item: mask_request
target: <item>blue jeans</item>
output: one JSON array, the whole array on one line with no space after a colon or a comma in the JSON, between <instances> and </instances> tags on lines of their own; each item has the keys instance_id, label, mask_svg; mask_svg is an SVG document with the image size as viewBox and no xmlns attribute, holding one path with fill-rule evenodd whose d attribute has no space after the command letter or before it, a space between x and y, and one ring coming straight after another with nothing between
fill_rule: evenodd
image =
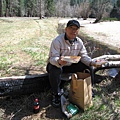
<instances>
[{"instance_id":1,"label":"blue jeans","mask_svg":"<svg viewBox=\"0 0 120 120\"><path fill-rule=\"evenodd\" d=\"M49 63L48 64L46 68L47 71L49 75L49 79L52 91L54 94L58 94L60 91L61 76L62 73L71 73L82 72L86 69L89 69L91 71L89 66L87 66L83 63L81 61L77 63L73 63L73 64L69 66L65 66L61 68L59 68Z\"/></svg>"}]
</instances>

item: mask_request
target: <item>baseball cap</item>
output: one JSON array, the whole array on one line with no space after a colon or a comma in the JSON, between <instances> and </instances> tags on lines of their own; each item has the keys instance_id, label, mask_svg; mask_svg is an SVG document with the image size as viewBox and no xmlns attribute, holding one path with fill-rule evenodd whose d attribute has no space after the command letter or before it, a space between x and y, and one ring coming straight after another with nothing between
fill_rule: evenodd
<instances>
[{"instance_id":1,"label":"baseball cap","mask_svg":"<svg viewBox=\"0 0 120 120\"><path fill-rule=\"evenodd\" d=\"M76 20L69 20L67 24L67 27L75 25L76 26L79 28L80 28L80 23Z\"/></svg>"}]
</instances>

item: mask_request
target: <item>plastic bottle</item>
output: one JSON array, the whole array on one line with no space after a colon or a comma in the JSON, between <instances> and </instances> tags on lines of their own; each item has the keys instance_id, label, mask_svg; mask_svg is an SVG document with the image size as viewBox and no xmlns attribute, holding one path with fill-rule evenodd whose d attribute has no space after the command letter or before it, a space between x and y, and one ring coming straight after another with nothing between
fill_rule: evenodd
<instances>
[{"instance_id":1,"label":"plastic bottle","mask_svg":"<svg viewBox=\"0 0 120 120\"><path fill-rule=\"evenodd\" d=\"M71 118L72 116L72 114L67 112L68 111L64 111L64 114L68 117L66 118Z\"/></svg>"},{"instance_id":2,"label":"plastic bottle","mask_svg":"<svg viewBox=\"0 0 120 120\"><path fill-rule=\"evenodd\" d=\"M34 101L33 111L34 113L38 113L40 109L40 107L38 99L36 98Z\"/></svg>"},{"instance_id":3,"label":"plastic bottle","mask_svg":"<svg viewBox=\"0 0 120 120\"><path fill-rule=\"evenodd\" d=\"M72 114L68 112L66 107L69 103L65 97L63 96L65 95L61 95L61 106L62 112L68 117L66 118L71 118L72 116Z\"/></svg>"}]
</instances>

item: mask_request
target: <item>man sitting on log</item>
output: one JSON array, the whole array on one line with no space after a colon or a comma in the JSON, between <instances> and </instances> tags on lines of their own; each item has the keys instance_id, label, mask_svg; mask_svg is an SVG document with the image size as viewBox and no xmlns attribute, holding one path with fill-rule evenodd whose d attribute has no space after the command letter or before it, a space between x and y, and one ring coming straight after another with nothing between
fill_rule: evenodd
<instances>
[{"instance_id":1,"label":"man sitting on log","mask_svg":"<svg viewBox=\"0 0 120 120\"><path fill-rule=\"evenodd\" d=\"M85 47L81 39L78 37L77 36L80 29L80 23L76 20L69 20L65 29L65 33L63 33L58 36L52 41L49 53L49 57L47 66L46 68L49 74L49 79L52 90L53 99L52 100L52 104L54 107L58 107L60 106L60 102L61 90L60 91L61 75L63 73L71 73L82 72L86 69L90 70L90 66L98 66L100 65L96 63L98 62L92 61L92 60L88 55ZM75 60L75 56L77 59L77 56L81 58L80 59L78 62L68 61L67 58L69 58Z\"/></svg>"}]
</instances>

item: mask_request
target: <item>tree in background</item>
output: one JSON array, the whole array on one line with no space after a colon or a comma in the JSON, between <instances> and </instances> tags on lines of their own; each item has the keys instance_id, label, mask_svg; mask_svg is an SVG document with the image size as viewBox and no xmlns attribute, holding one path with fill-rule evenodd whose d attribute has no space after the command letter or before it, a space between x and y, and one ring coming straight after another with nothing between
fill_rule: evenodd
<instances>
[{"instance_id":1,"label":"tree in background","mask_svg":"<svg viewBox=\"0 0 120 120\"><path fill-rule=\"evenodd\" d=\"M42 18L42 4L41 0L39 0L39 5L38 9L39 7L39 13L40 11L39 15L40 19Z\"/></svg>"},{"instance_id":2,"label":"tree in background","mask_svg":"<svg viewBox=\"0 0 120 120\"><path fill-rule=\"evenodd\" d=\"M116 7L117 11L117 13L120 13L120 8L119 6L120 0L6 0L0 0L0 16L7 16L5 17L11 16L11 17L15 16L24 17L22 16L31 17L39 17L41 20L42 16L53 17L53 16L60 17L75 17L79 18L82 17L83 19L87 19L90 15L90 17L92 16L96 18L96 19L95 23L100 21L100 20L104 15L106 16L110 14L111 10L110 8L109 10L111 3L111 1L114 3L117 1ZM111 8L114 6L113 3ZM91 12L91 16L90 14Z\"/></svg>"},{"instance_id":3,"label":"tree in background","mask_svg":"<svg viewBox=\"0 0 120 120\"><path fill-rule=\"evenodd\" d=\"M70 0L70 6L74 6L75 5L76 6L78 1L76 0Z\"/></svg>"},{"instance_id":4,"label":"tree in background","mask_svg":"<svg viewBox=\"0 0 120 120\"><path fill-rule=\"evenodd\" d=\"M63 0L65 1L61 0L58 0L56 3L55 12L55 16L58 17L72 17L73 14L72 7L70 7L70 0Z\"/></svg>"},{"instance_id":5,"label":"tree in background","mask_svg":"<svg viewBox=\"0 0 120 120\"><path fill-rule=\"evenodd\" d=\"M0 0L0 17L2 17L2 0Z\"/></svg>"},{"instance_id":6,"label":"tree in background","mask_svg":"<svg viewBox=\"0 0 120 120\"><path fill-rule=\"evenodd\" d=\"M89 0L82 0L84 1L80 4L80 8L81 12L80 10L81 14L81 17L85 20L88 18L91 13L91 2L90 4Z\"/></svg>"},{"instance_id":7,"label":"tree in background","mask_svg":"<svg viewBox=\"0 0 120 120\"><path fill-rule=\"evenodd\" d=\"M120 8L120 0L117 0L117 4L116 2L117 6L118 7Z\"/></svg>"},{"instance_id":8,"label":"tree in background","mask_svg":"<svg viewBox=\"0 0 120 120\"><path fill-rule=\"evenodd\" d=\"M110 17L113 18L118 18L120 21L120 0L117 0L117 1L114 5L113 9L110 14Z\"/></svg>"},{"instance_id":9,"label":"tree in background","mask_svg":"<svg viewBox=\"0 0 120 120\"><path fill-rule=\"evenodd\" d=\"M72 6L76 6L80 4L80 3L84 1L85 0L70 0L70 5Z\"/></svg>"},{"instance_id":10,"label":"tree in background","mask_svg":"<svg viewBox=\"0 0 120 120\"><path fill-rule=\"evenodd\" d=\"M120 0L117 0L116 7L117 5L117 12L119 16L119 20L120 18Z\"/></svg>"},{"instance_id":11,"label":"tree in background","mask_svg":"<svg viewBox=\"0 0 120 120\"><path fill-rule=\"evenodd\" d=\"M27 17L35 17L37 13L36 8L36 0L25 0L25 12Z\"/></svg>"},{"instance_id":12,"label":"tree in background","mask_svg":"<svg viewBox=\"0 0 120 120\"><path fill-rule=\"evenodd\" d=\"M25 13L24 0L19 0L19 6L18 15L19 17L23 17L25 14Z\"/></svg>"},{"instance_id":13,"label":"tree in background","mask_svg":"<svg viewBox=\"0 0 120 120\"><path fill-rule=\"evenodd\" d=\"M93 0L92 3L92 9L95 13L96 19L94 23L95 23L99 22L102 18L104 13L105 13L106 9L108 9L108 7L111 3L111 0Z\"/></svg>"},{"instance_id":14,"label":"tree in background","mask_svg":"<svg viewBox=\"0 0 120 120\"><path fill-rule=\"evenodd\" d=\"M54 0L45 0L45 16L50 17L55 16L55 13L54 15L55 11L55 4Z\"/></svg>"},{"instance_id":15,"label":"tree in background","mask_svg":"<svg viewBox=\"0 0 120 120\"><path fill-rule=\"evenodd\" d=\"M19 13L19 1L17 0L4 0L3 3L2 8L2 12L3 16L9 17L8 16L12 17L15 16L20 16L18 15Z\"/></svg>"},{"instance_id":16,"label":"tree in background","mask_svg":"<svg viewBox=\"0 0 120 120\"><path fill-rule=\"evenodd\" d=\"M10 1L9 0L5 0L5 6L6 4L5 9L6 7L5 11L5 15L6 17L11 15L10 14L9 11L10 13Z\"/></svg>"}]
</instances>

